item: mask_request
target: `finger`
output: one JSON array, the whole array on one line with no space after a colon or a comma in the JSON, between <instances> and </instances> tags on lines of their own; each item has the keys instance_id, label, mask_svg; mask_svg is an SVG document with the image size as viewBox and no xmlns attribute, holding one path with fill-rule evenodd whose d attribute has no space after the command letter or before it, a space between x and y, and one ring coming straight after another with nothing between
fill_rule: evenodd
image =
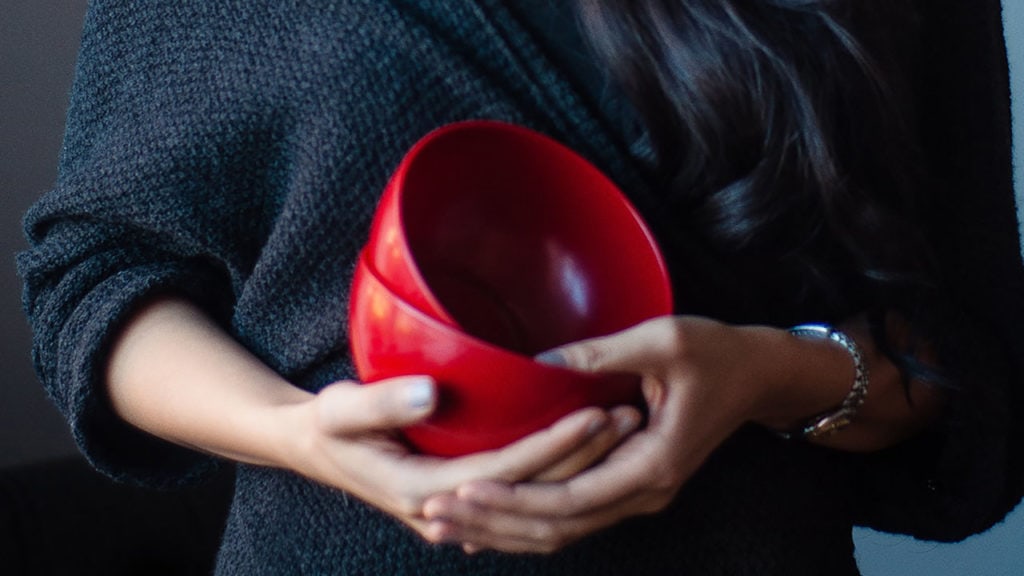
<instances>
[{"instance_id":1,"label":"finger","mask_svg":"<svg viewBox=\"0 0 1024 576\"><path fill-rule=\"evenodd\" d=\"M648 489L649 481L646 477L650 467L648 463L657 460L648 455L649 432L645 431L631 436L611 453L602 464L560 483L533 482L516 484L490 481L472 481L459 486L456 492L459 497L478 505L504 511L518 511L527 515L544 516L554 509L567 516L580 515L608 506Z\"/></svg>"},{"instance_id":2,"label":"finger","mask_svg":"<svg viewBox=\"0 0 1024 576\"><path fill-rule=\"evenodd\" d=\"M425 457L422 462L431 467L431 473L424 475L418 484L424 497L443 492L448 492L465 483L475 480L491 480L505 482L518 482L531 477L563 460L605 429L609 423L609 416L604 410L592 407L579 410L563 418L551 426L528 436L503 448L451 459L438 463L436 458Z\"/></svg>"},{"instance_id":3,"label":"finger","mask_svg":"<svg viewBox=\"0 0 1024 576\"><path fill-rule=\"evenodd\" d=\"M607 336L585 340L559 347L539 354L535 359L540 362L590 372L615 371L644 373L649 370L651 365L657 365L651 361L663 354L676 336L675 325L670 315L649 320L626 330Z\"/></svg>"},{"instance_id":4,"label":"finger","mask_svg":"<svg viewBox=\"0 0 1024 576\"><path fill-rule=\"evenodd\" d=\"M440 523L436 522L432 522L418 517L398 516L399 521L415 532L420 537L426 541L432 543L442 543L453 542L440 529Z\"/></svg>"},{"instance_id":5,"label":"finger","mask_svg":"<svg viewBox=\"0 0 1024 576\"><path fill-rule=\"evenodd\" d=\"M329 386L318 393L316 400L316 412L319 426L327 433L337 435L355 434L381 430L390 430L418 422L432 413L437 403L436 385L431 378L423 376L408 376L381 381L368 386L352 382L340 382Z\"/></svg>"},{"instance_id":6,"label":"finger","mask_svg":"<svg viewBox=\"0 0 1024 576\"><path fill-rule=\"evenodd\" d=\"M427 504L428 532L434 542L460 543L479 549L492 549L506 552L549 553L562 548L583 537L613 525L626 518L654 511L648 496L638 494L613 506L606 507L581 516L563 517L559 515L530 516L511 511L499 511L477 506L471 503L449 496L433 499Z\"/></svg>"},{"instance_id":7,"label":"finger","mask_svg":"<svg viewBox=\"0 0 1024 576\"><path fill-rule=\"evenodd\" d=\"M532 530L538 532L544 529L539 521L534 526L519 517L508 523L500 522L506 518L484 518L486 514L494 515L492 511L477 508L467 502L449 496L431 500L432 504L445 498L450 501L444 505L451 517L437 517L432 514L427 518L427 540L437 543L461 544L466 551L471 550L491 549L506 552L540 552L536 537L528 536Z\"/></svg>"},{"instance_id":8,"label":"finger","mask_svg":"<svg viewBox=\"0 0 1024 576\"><path fill-rule=\"evenodd\" d=\"M478 479L516 481L527 478L560 460L608 423L608 415L599 408L588 408L573 413L551 426L501 450L449 459L425 455L412 455L384 438L364 433L350 439L339 438L336 456L349 469L345 479L336 483L351 493L398 517L417 517L421 515L424 501L434 494L454 491L461 484ZM336 393L340 396L347 391L344 384L338 384Z\"/></svg>"},{"instance_id":9,"label":"finger","mask_svg":"<svg viewBox=\"0 0 1024 576\"><path fill-rule=\"evenodd\" d=\"M565 458L537 474L531 480L535 482L553 482L567 479L588 468L602 459L629 434L636 430L642 420L642 416L636 408L629 406L622 406L614 409L609 413L610 424L584 444Z\"/></svg>"}]
</instances>

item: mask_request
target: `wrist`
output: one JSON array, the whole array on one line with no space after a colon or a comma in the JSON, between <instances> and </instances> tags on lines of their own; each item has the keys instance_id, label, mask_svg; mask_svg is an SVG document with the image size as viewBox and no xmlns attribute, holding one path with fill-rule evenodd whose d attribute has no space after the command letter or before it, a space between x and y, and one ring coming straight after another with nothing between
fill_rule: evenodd
<instances>
[{"instance_id":1,"label":"wrist","mask_svg":"<svg viewBox=\"0 0 1024 576\"><path fill-rule=\"evenodd\" d=\"M235 431L229 435L224 434L212 439L204 448L230 460L247 464L284 469L293 469L305 446L304 439L312 435L308 433L311 411L310 406L313 395L282 381L278 389L281 395L270 394L256 402L236 405L223 416L225 427ZM219 438L224 438L224 442L217 445Z\"/></svg>"},{"instance_id":2,"label":"wrist","mask_svg":"<svg viewBox=\"0 0 1024 576\"><path fill-rule=\"evenodd\" d=\"M279 447L290 430L283 417L290 406L300 405L313 395L292 385L261 361L187 300L168 297L154 299L139 309L121 330L112 346L105 374L105 383L112 407L126 422L159 438L202 452L250 464L278 466L287 453Z\"/></svg>"},{"instance_id":3,"label":"wrist","mask_svg":"<svg viewBox=\"0 0 1024 576\"><path fill-rule=\"evenodd\" d=\"M775 430L793 430L801 427L814 417L832 410L841 405L849 393L856 377L856 370L849 351L837 343L826 339L810 339L797 336L784 329L760 328L758 365L762 374L760 392L752 421Z\"/></svg>"}]
</instances>

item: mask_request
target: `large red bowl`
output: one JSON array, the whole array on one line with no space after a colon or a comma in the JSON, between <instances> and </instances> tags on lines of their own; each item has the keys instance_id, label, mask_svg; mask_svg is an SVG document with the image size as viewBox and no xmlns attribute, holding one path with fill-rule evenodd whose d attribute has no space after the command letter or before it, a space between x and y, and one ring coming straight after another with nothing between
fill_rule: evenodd
<instances>
[{"instance_id":1,"label":"large red bowl","mask_svg":"<svg viewBox=\"0 0 1024 576\"><path fill-rule=\"evenodd\" d=\"M499 346L530 355L569 342L615 332L648 318L672 312L672 297L667 271L652 235L630 203L607 177L575 152L542 134L514 125L490 121L469 121L443 127L427 135L411 149L395 172L378 206L366 251L373 266L401 298L431 316Z\"/></svg>"},{"instance_id":2,"label":"large red bowl","mask_svg":"<svg viewBox=\"0 0 1024 576\"><path fill-rule=\"evenodd\" d=\"M403 300L378 277L364 254L357 265L350 297L350 341L354 361L361 380L368 383L395 376L417 374L433 376L438 383L440 399L437 411L426 423L406 428L405 433L409 441L422 452L444 456L454 456L500 447L553 423L561 417L586 405L608 407L641 401L638 376L623 374L589 374L536 362L531 358L496 347L429 316Z\"/></svg>"}]
</instances>

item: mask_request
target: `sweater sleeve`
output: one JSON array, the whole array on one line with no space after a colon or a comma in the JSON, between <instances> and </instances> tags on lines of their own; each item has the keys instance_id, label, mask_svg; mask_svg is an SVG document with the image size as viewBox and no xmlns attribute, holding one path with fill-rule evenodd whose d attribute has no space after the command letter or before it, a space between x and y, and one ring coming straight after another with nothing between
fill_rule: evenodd
<instances>
[{"instance_id":1,"label":"sweater sleeve","mask_svg":"<svg viewBox=\"0 0 1024 576\"><path fill-rule=\"evenodd\" d=\"M210 50L212 34L204 18L185 10L163 9L160 2L139 3L90 2L68 116L58 181L29 211L24 221L29 247L17 258L24 285L24 305L34 333L33 356L36 370L53 401L68 420L81 450L98 469L118 478L165 486L201 476L215 461L161 441L129 426L113 413L102 382L107 352L120 326L145 298L166 291L192 298L220 322L229 322L235 293L254 260L269 225L265 197L276 176L273 167L274 123L248 109L244 90L218 82L219 76L203 66L240 64L227 58L193 58L197 50Z\"/></svg>"},{"instance_id":2,"label":"sweater sleeve","mask_svg":"<svg viewBox=\"0 0 1024 576\"><path fill-rule=\"evenodd\" d=\"M968 5L951 1L921 2L923 19L923 48L913 72L921 136L932 183L926 215L946 286L950 294L952 311L937 351L956 379L947 395L947 410L942 420L920 439L884 452L858 459L859 522L876 528L944 541L961 539L997 524L1020 500L1024 489L1024 344L1019 332L1024 320L1024 284L1012 172L1008 77L999 1L988 0Z\"/></svg>"},{"instance_id":3,"label":"sweater sleeve","mask_svg":"<svg viewBox=\"0 0 1024 576\"><path fill-rule=\"evenodd\" d=\"M101 380L110 344L129 315L154 294L170 292L192 297L269 367L298 386L311 390L346 374L345 299L351 272L379 195L395 165L418 138L442 124L477 116L525 123L522 101L533 102L532 85L507 44L496 35L475 3L350 1L337 3L236 2L230 5L202 0L91 1L87 14L56 185L28 213L24 222L30 248L18 256L26 309L34 332L34 361L45 387L70 424L81 449L99 470L124 479L167 485L202 474L213 461L135 430L114 415Z\"/></svg>"}]
</instances>

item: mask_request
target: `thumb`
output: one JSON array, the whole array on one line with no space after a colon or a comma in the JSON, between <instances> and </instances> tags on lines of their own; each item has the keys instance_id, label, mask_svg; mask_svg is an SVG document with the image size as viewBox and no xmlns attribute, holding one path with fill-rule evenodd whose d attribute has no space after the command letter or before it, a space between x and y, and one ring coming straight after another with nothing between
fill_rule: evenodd
<instances>
[{"instance_id":1,"label":"thumb","mask_svg":"<svg viewBox=\"0 0 1024 576\"><path fill-rule=\"evenodd\" d=\"M421 421L432 413L437 403L436 385L432 378L424 376L405 376L380 381L368 386L349 381L336 383L323 389L316 397L316 413L321 430L333 434L354 434L395 429Z\"/></svg>"},{"instance_id":2,"label":"thumb","mask_svg":"<svg viewBox=\"0 0 1024 576\"><path fill-rule=\"evenodd\" d=\"M645 322L612 335L584 340L558 347L541 353L535 356L535 360L541 363L589 372L623 372L644 373L649 369L651 363L664 347L664 341L672 327L671 318L661 317Z\"/></svg>"}]
</instances>

